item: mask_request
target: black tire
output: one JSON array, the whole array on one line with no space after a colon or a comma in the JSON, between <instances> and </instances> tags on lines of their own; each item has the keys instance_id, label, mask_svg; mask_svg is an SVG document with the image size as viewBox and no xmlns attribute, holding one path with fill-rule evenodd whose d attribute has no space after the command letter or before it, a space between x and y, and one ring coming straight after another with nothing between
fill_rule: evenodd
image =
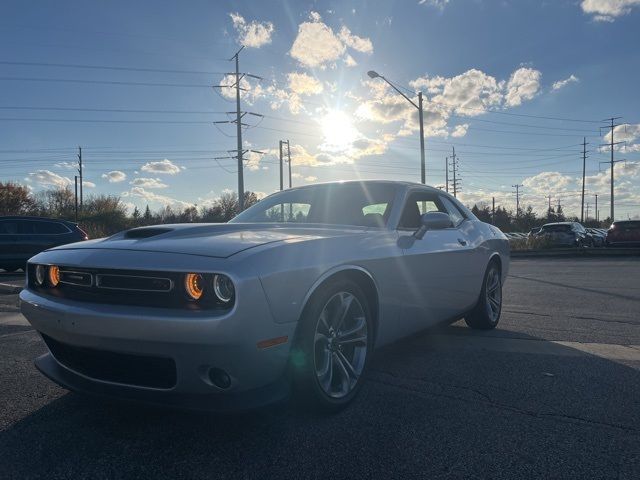
<instances>
[{"instance_id":1,"label":"black tire","mask_svg":"<svg viewBox=\"0 0 640 480\"><path fill-rule=\"evenodd\" d=\"M502 303L502 283L501 270L497 261L491 261L486 270L479 299L474 309L465 316L465 321L468 326L474 329L488 330L493 329L498 325L500 319ZM488 284L495 279L494 275L497 275L497 286L499 297L497 312L494 304L489 299L487 292L488 287L494 287Z\"/></svg>"},{"instance_id":2,"label":"black tire","mask_svg":"<svg viewBox=\"0 0 640 480\"><path fill-rule=\"evenodd\" d=\"M305 407L326 412L336 412L345 408L357 395L361 388L368 367L373 345L373 320L370 303L360 287L353 281L346 279L341 279L322 286L314 294L305 308L299 325L291 355L291 368L294 398L302 402ZM366 334L362 332L362 338L366 338L364 362L357 362L361 369L357 379L351 379L355 383L345 395L340 397L330 396L321 386L316 367L317 352L320 351L331 358L328 369L336 372L342 360L336 362L334 371L333 355L328 344L324 349L318 347L317 329L321 327L321 315L334 299L344 292L351 295L359 302L357 306L354 301L352 309L361 308L366 326ZM334 374L330 375L329 387L330 389ZM350 354L345 350L344 358ZM350 345L349 348L362 348ZM342 346L339 344L340 352L342 354ZM340 372L347 372L344 368ZM337 381L339 375L335 374Z\"/></svg>"}]
</instances>

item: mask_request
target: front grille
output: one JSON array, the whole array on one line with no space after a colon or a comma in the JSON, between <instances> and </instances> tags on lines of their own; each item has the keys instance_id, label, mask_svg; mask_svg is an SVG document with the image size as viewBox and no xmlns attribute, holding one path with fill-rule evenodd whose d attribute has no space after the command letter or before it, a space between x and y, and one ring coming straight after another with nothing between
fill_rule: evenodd
<instances>
[{"instance_id":1,"label":"front grille","mask_svg":"<svg viewBox=\"0 0 640 480\"><path fill-rule=\"evenodd\" d=\"M231 304L224 304L218 300L211 288L206 288L202 298L196 302L187 297L184 290L184 274L175 272L105 269L97 269L60 266L60 283L56 288L35 285L35 266L29 263L29 288L43 294L76 301L107 304L141 306L160 308L171 308L191 310L216 310L225 311L231 308ZM213 275L205 274L205 285L212 285Z\"/></svg>"},{"instance_id":2,"label":"front grille","mask_svg":"<svg viewBox=\"0 0 640 480\"><path fill-rule=\"evenodd\" d=\"M173 359L160 357L126 354L83 347L74 346L60 342L46 335L42 334L43 339L54 357L58 362L72 370L94 379L123 384L161 389L169 389L175 386L177 376L175 363Z\"/></svg>"}]
</instances>

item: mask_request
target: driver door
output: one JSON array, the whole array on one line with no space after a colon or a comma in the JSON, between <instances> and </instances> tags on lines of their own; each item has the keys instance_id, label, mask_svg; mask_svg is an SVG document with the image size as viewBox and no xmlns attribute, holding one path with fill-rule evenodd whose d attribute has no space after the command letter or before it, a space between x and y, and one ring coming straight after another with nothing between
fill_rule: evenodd
<instances>
[{"instance_id":1,"label":"driver door","mask_svg":"<svg viewBox=\"0 0 640 480\"><path fill-rule=\"evenodd\" d=\"M469 279L473 261L473 249L465 223L469 224L464 216L451 201L435 192L427 191L416 191L409 194L398 226L399 237L409 237L399 242L403 254L402 259L401 280L404 284L404 317L403 322L408 333L419 330L442 321L452 319L468 310L476 301L472 297ZM431 211L447 213L452 221L451 227L439 230L428 230L422 239L415 239L412 234L420 227L420 216Z\"/></svg>"}]
</instances>

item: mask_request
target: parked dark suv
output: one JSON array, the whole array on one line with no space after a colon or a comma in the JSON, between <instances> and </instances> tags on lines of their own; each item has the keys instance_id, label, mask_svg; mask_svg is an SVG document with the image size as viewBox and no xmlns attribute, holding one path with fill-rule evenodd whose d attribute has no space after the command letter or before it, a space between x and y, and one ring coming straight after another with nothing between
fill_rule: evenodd
<instances>
[{"instance_id":1,"label":"parked dark suv","mask_svg":"<svg viewBox=\"0 0 640 480\"><path fill-rule=\"evenodd\" d=\"M628 220L624 221L614 221L607 232L605 241L607 246L621 246L636 247L640 246L640 220Z\"/></svg>"},{"instance_id":2,"label":"parked dark suv","mask_svg":"<svg viewBox=\"0 0 640 480\"><path fill-rule=\"evenodd\" d=\"M14 271L25 266L26 262L29 258L42 251L55 246L81 241L88 239L87 234L74 223L63 220L34 217L10 216L1 216L0 221L0 268L9 271Z\"/></svg>"}]
</instances>

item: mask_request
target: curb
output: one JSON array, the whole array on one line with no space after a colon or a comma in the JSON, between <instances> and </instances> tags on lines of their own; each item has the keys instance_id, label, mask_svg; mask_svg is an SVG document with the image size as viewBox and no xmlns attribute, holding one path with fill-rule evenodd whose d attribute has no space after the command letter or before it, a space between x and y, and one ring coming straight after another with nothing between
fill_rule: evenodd
<instances>
[{"instance_id":1,"label":"curb","mask_svg":"<svg viewBox=\"0 0 640 480\"><path fill-rule=\"evenodd\" d=\"M6 283L0 283L0 293L5 294L13 294L20 293L24 286L20 285L14 285Z\"/></svg>"},{"instance_id":2,"label":"curb","mask_svg":"<svg viewBox=\"0 0 640 480\"><path fill-rule=\"evenodd\" d=\"M510 251L511 257L525 258L544 257L619 257L640 256L640 248L586 248L580 249L569 248L565 249L551 249L541 250L519 251Z\"/></svg>"}]
</instances>

